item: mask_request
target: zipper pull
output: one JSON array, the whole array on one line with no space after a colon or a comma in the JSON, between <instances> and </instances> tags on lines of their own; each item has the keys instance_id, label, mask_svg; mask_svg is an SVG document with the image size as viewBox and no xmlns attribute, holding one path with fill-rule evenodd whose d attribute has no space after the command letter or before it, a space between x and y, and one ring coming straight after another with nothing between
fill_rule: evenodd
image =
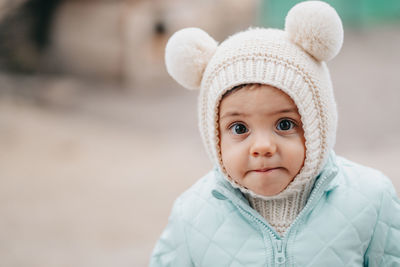
<instances>
[{"instance_id":1,"label":"zipper pull","mask_svg":"<svg viewBox=\"0 0 400 267\"><path fill-rule=\"evenodd\" d=\"M276 244L276 248L275 263L277 264L281 264L285 263L286 260L282 245L282 241L281 240L277 240L275 244Z\"/></svg>"}]
</instances>

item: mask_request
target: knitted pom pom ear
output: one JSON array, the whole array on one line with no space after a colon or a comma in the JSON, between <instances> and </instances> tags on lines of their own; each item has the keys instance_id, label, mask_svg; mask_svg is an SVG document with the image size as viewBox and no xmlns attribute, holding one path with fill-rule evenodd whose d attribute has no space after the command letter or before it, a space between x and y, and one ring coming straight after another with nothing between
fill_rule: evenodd
<instances>
[{"instance_id":1,"label":"knitted pom pom ear","mask_svg":"<svg viewBox=\"0 0 400 267\"><path fill-rule=\"evenodd\" d=\"M343 26L340 18L334 9L327 3L320 1L306 1L295 5L287 14L285 25L285 30L289 35L292 41L299 45L315 58L320 61L328 61L335 57L339 52L342 46L343 40Z\"/></svg>"},{"instance_id":2,"label":"knitted pom pom ear","mask_svg":"<svg viewBox=\"0 0 400 267\"><path fill-rule=\"evenodd\" d=\"M217 42L205 32L198 28L185 28L172 35L166 46L165 57L166 67L169 74L180 84L186 88L194 90L200 88L201 80L205 69L209 61L217 48Z\"/></svg>"}]
</instances>

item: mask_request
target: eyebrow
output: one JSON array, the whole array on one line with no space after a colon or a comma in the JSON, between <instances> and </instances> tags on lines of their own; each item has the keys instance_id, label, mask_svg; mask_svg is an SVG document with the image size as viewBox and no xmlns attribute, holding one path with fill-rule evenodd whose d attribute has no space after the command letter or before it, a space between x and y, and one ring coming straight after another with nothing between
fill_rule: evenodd
<instances>
[{"instance_id":1,"label":"eyebrow","mask_svg":"<svg viewBox=\"0 0 400 267\"><path fill-rule=\"evenodd\" d=\"M220 119L222 120L223 119L229 117L236 117L241 116L245 117L249 116L248 114L239 112L237 111L230 111L232 112L228 112L222 115ZM284 109L269 113L266 115L272 115L288 113L297 113L297 109L295 108L286 108Z\"/></svg>"},{"instance_id":2,"label":"eyebrow","mask_svg":"<svg viewBox=\"0 0 400 267\"><path fill-rule=\"evenodd\" d=\"M241 116L245 117L249 115L247 114L234 111L230 112L225 113L222 117L221 115L221 120L228 117L234 117Z\"/></svg>"},{"instance_id":3,"label":"eyebrow","mask_svg":"<svg viewBox=\"0 0 400 267\"><path fill-rule=\"evenodd\" d=\"M279 110L275 112L270 113L270 115L280 114L285 113L296 113L298 112L297 109L293 107L294 108L288 108L280 110Z\"/></svg>"}]
</instances>

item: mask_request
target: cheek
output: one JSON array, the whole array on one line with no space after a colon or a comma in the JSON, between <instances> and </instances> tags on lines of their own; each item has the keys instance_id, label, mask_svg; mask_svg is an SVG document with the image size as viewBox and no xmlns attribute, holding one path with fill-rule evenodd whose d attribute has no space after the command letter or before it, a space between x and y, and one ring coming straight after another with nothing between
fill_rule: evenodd
<instances>
[{"instance_id":1,"label":"cheek","mask_svg":"<svg viewBox=\"0 0 400 267\"><path fill-rule=\"evenodd\" d=\"M241 146L230 141L229 140L227 141L222 138L221 139L221 156L223 165L229 175L233 176L240 172L240 169L243 164L243 163L245 152Z\"/></svg>"},{"instance_id":2,"label":"cheek","mask_svg":"<svg viewBox=\"0 0 400 267\"><path fill-rule=\"evenodd\" d=\"M234 156L235 152L234 153L234 148L230 143L223 139L221 141L221 156L223 164L226 169L229 169L232 162L235 158Z\"/></svg>"}]
</instances>

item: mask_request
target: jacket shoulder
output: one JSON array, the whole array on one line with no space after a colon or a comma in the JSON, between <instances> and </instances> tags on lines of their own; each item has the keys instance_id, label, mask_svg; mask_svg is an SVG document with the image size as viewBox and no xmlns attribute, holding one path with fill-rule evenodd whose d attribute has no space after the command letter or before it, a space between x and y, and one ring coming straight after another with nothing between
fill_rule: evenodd
<instances>
[{"instance_id":1,"label":"jacket shoulder","mask_svg":"<svg viewBox=\"0 0 400 267\"><path fill-rule=\"evenodd\" d=\"M210 171L177 198L174 204L174 208L179 207L181 217L185 222L190 224L197 223L204 220L210 221L215 221L230 213L234 207L225 201L221 201L213 196L212 191L218 187L214 171Z\"/></svg>"},{"instance_id":2,"label":"jacket shoulder","mask_svg":"<svg viewBox=\"0 0 400 267\"><path fill-rule=\"evenodd\" d=\"M337 156L337 164L339 168L340 182L338 184L348 191L355 191L362 195L370 201L375 202L380 202L382 195L386 193L393 194L395 191L391 180L380 171L376 169L359 164L345 158Z\"/></svg>"}]
</instances>

